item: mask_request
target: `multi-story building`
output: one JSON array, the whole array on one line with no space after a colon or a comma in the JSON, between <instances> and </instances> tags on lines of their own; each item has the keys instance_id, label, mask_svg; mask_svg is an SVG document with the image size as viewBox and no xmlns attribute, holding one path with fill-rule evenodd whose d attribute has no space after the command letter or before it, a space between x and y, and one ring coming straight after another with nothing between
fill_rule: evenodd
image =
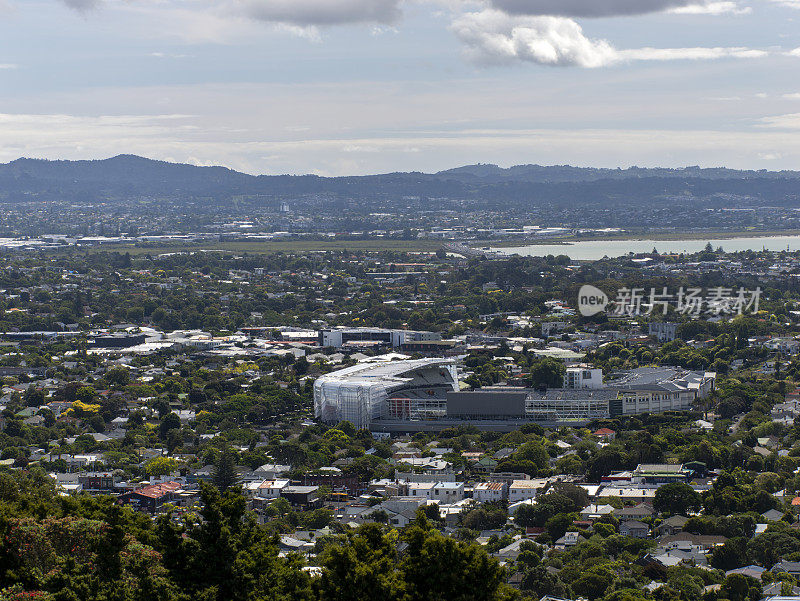
<instances>
[{"instance_id":1,"label":"multi-story building","mask_svg":"<svg viewBox=\"0 0 800 601\"><path fill-rule=\"evenodd\" d=\"M371 328L336 328L320 331L318 341L321 346L325 347L342 348L348 346L362 346L367 345L397 348L407 343L431 341L441 341L441 335L435 332Z\"/></svg>"},{"instance_id":2,"label":"multi-story building","mask_svg":"<svg viewBox=\"0 0 800 601\"><path fill-rule=\"evenodd\" d=\"M668 322L650 322L649 325L648 334L655 337L660 342L667 342L672 341L676 338L677 325L676 323Z\"/></svg>"},{"instance_id":3,"label":"multi-story building","mask_svg":"<svg viewBox=\"0 0 800 601\"><path fill-rule=\"evenodd\" d=\"M508 492L509 486L507 483L497 482L487 482L485 483L476 483L473 490L473 498L479 502L498 502L508 499Z\"/></svg>"},{"instance_id":4,"label":"multi-story building","mask_svg":"<svg viewBox=\"0 0 800 601\"><path fill-rule=\"evenodd\" d=\"M537 480L515 480L510 485L508 489L508 499L510 503L532 499L534 499L542 488L541 482Z\"/></svg>"},{"instance_id":5,"label":"multi-story building","mask_svg":"<svg viewBox=\"0 0 800 601\"><path fill-rule=\"evenodd\" d=\"M581 366L575 366L571 367L567 367L564 376L564 380L563 387L569 389L596 389L603 388L603 374L602 369L592 368Z\"/></svg>"}]
</instances>

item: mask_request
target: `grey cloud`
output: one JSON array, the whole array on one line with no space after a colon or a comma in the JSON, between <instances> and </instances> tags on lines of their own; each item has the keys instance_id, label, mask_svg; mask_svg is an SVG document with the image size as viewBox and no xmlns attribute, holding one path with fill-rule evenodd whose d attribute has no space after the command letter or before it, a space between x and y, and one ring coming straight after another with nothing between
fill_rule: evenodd
<instances>
[{"instance_id":1,"label":"grey cloud","mask_svg":"<svg viewBox=\"0 0 800 601\"><path fill-rule=\"evenodd\" d=\"M400 5L401 0L238 0L239 9L244 15L257 20L301 26L315 26L340 25L354 23L375 23L388 24L397 22L401 16Z\"/></svg>"},{"instance_id":2,"label":"grey cloud","mask_svg":"<svg viewBox=\"0 0 800 601\"><path fill-rule=\"evenodd\" d=\"M101 0L61 0L64 4L70 8L83 12L93 9L98 8L101 4Z\"/></svg>"},{"instance_id":3,"label":"grey cloud","mask_svg":"<svg viewBox=\"0 0 800 601\"><path fill-rule=\"evenodd\" d=\"M605 17L629 15L638 15L665 11L692 5L702 5L708 2L693 0L490 0L493 7L514 15L545 15L567 17Z\"/></svg>"}]
</instances>

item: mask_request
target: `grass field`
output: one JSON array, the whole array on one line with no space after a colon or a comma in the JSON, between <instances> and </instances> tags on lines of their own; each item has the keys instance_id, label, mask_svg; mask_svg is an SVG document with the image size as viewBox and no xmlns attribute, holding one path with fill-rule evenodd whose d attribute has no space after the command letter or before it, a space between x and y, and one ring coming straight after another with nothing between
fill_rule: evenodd
<instances>
[{"instance_id":1,"label":"grass field","mask_svg":"<svg viewBox=\"0 0 800 601\"><path fill-rule=\"evenodd\" d=\"M292 239L291 240L243 241L158 244L108 244L77 249L77 252L101 253L106 252L128 252L133 255L156 255L168 253L210 251L255 254L271 254L282 252L287 254L346 250L369 252L389 251L400 252L433 252L443 247L443 241L426 239L410 240L384 240L380 239L358 240L328 240ZM515 247L540 244L544 245L569 244L577 241L650 239L655 240L680 240L727 239L745 237L756 237L800 235L800 230L765 231L743 230L742 231L684 232L677 231L663 232L629 232L622 234L574 236L567 236L543 239L489 240L469 242L470 246L480 248L489 246L494 248ZM67 252L75 252L77 247L68 247Z\"/></svg>"},{"instance_id":2,"label":"grass field","mask_svg":"<svg viewBox=\"0 0 800 601\"><path fill-rule=\"evenodd\" d=\"M434 240L375 240L286 240L264 241L243 241L194 243L182 243L150 245L109 244L82 249L91 253L104 252L128 252L132 255L155 255L167 253L209 251L217 251L254 254L271 254L282 252L287 254L346 250L357 251L433 252L442 247L442 242Z\"/></svg>"}]
</instances>

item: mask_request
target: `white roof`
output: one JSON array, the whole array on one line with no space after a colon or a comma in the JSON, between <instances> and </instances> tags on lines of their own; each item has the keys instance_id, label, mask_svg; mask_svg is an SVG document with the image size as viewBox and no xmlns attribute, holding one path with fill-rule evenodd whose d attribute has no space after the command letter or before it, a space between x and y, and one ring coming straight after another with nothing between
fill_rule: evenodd
<instances>
[{"instance_id":1,"label":"white roof","mask_svg":"<svg viewBox=\"0 0 800 601\"><path fill-rule=\"evenodd\" d=\"M317 383L336 382L340 381L374 383L385 382L403 382L401 376L409 371L422 367L430 367L440 365L455 365L455 360L443 358L426 358L425 359L394 361L384 361L365 362L324 375L317 379Z\"/></svg>"},{"instance_id":2,"label":"white roof","mask_svg":"<svg viewBox=\"0 0 800 601\"><path fill-rule=\"evenodd\" d=\"M537 489L542 487L541 482L534 480L514 480L509 488L530 489Z\"/></svg>"}]
</instances>

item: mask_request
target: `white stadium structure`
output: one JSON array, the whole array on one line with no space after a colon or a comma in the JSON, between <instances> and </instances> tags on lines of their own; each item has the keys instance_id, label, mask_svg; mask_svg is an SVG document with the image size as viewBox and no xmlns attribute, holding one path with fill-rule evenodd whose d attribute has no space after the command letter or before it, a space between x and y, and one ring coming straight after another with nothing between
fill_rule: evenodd
<instances>
[{"instance_id":1,"label":"white stadium structure","mask_svg":"<svg viewBox=\"0 0 800 601\"><path fill-rule=\"evenodd\" d=\"M503 386L492 386L473 391L459 391L457 365L453 358L431 358L412 360L394 360L388 355L366 360L356 365L321 376L314 384L315 417L326 423L350 422L358 428L368 428L374 431L434 431L461 424L500 431L511 431L527 421L550 425L581 425L593 420L690 409L696 400L704 398L713 390L716 374L712 372L695 372L672 367L644 367L615 374L613 379L599 388L575 388L537 389Z\"/></svg>"},{"instance_id":2,"label":"white stadium structure","mask_svg":"<svg viewBox=\"0 0 800 601\"><path fill-rule=\"evenodd\" d=\"M358 428L369 428L371 421L386 418L425 419L429 399L431 408L439 408L447 392L458 391L457 367L453 359L427 358L415 360L395 361L380 359L361 363L320 377L314 382L314 402L315 416L326 423L350 422Z\"/></svg>"}]
</instances>

